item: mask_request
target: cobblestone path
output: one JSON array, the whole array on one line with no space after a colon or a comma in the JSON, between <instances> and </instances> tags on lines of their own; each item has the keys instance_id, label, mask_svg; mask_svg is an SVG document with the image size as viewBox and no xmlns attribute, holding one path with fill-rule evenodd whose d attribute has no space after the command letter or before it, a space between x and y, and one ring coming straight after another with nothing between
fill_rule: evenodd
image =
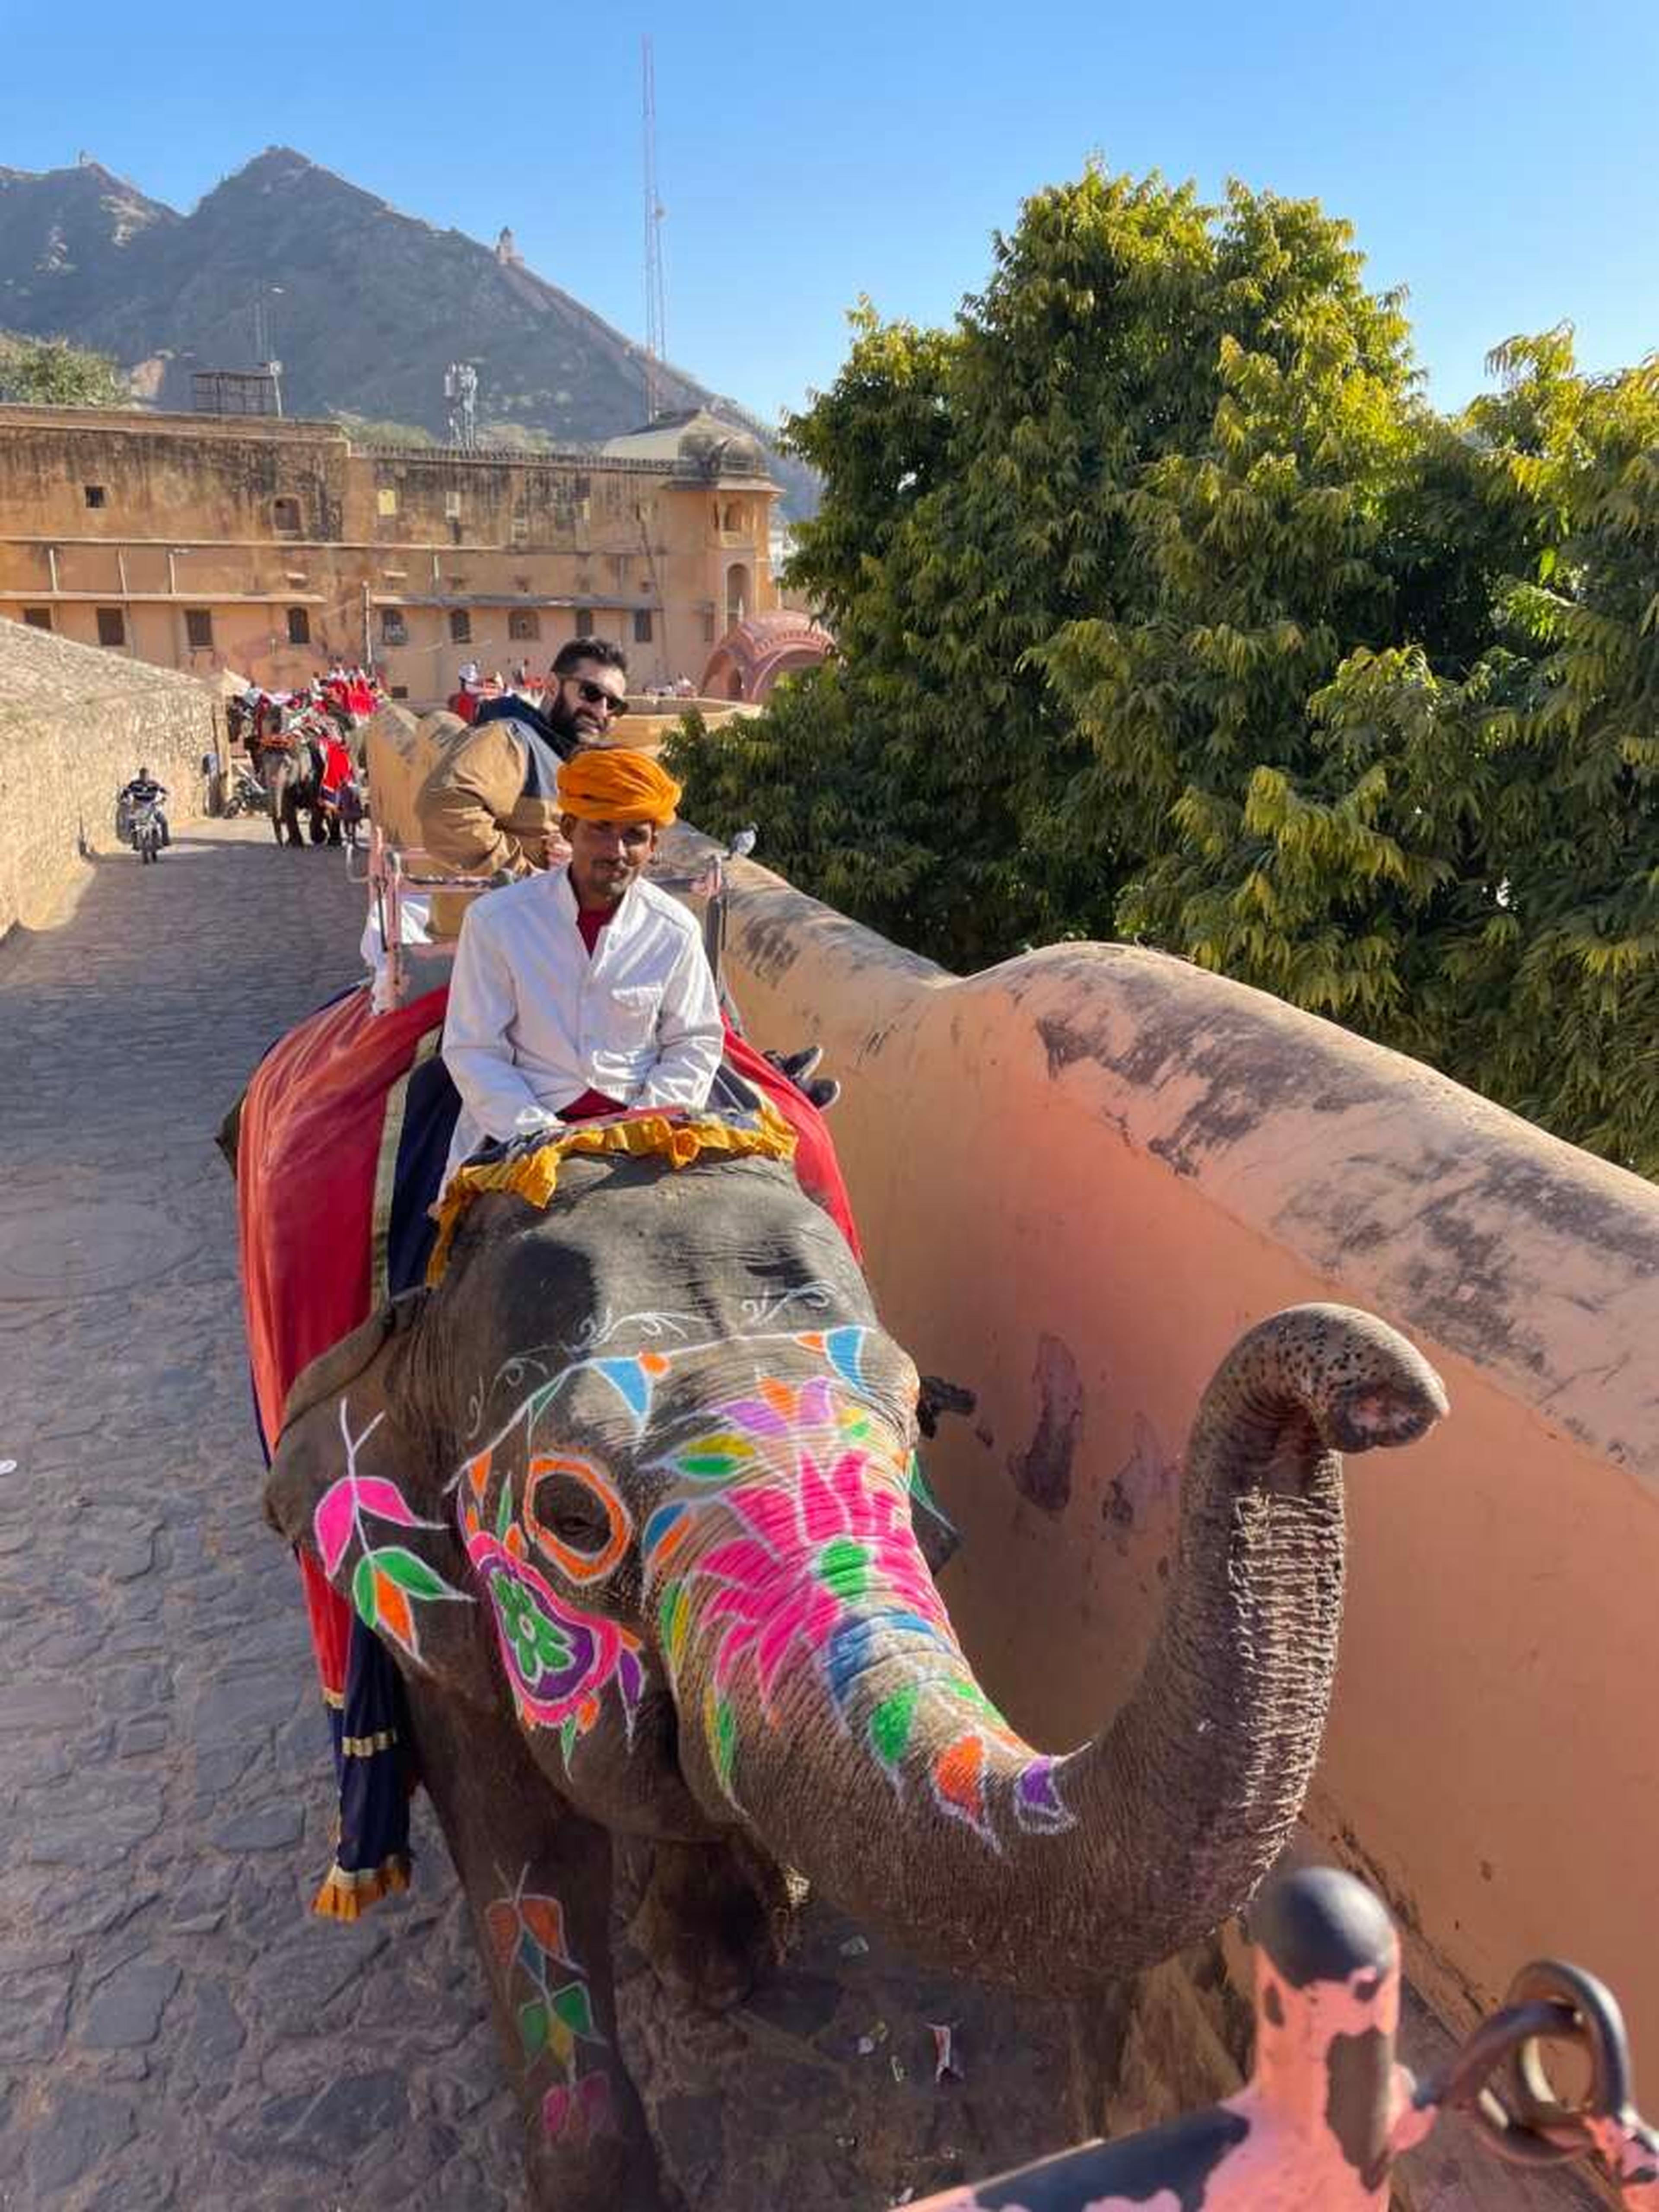
<instances>
[{"instance_id":1,"label":"cobblestone path","mask_svg":"<svg viewBox=\"0 0 1659 2212\"><path fill-rule=\"evenodd\" d=\"M0 2206L127 2212L167 2208L500 2207L518 2203L514 2131L453 1877L430 1825L418 1825L416 1888L349 1929L312 1919L307 1894L328 1860L331 1810L325 1734L292 1561L264 1526L236 1289L232 1188L211 1137L263 1048L283 1028L351 978L361 903L334 853L276 851L264 824L217 824L182 836L158 867L106 856L66 926L0 949Z\"/></svg>"},{"instance_id":2,"label":"cobblestone path","mask_svg":"<svg viewBox=\"0 0 1659 2212\"><path fill-rule=\"evenodd\" d=\"M494 2212L522 2206L517 2136L455 1881L422 1798L416 1802L416 1887L349 1929L311 1917L309 1897L329 1857L333 1808L325 1728L293 1561L264 1525L236 1282L233 1189L212 1135L267 1043L353 975L362 900L332 853L277 851L263 825L216 824L181 836L159 867L107 856L65 926L0 949L0 2212ZM1090 2133L1094 2069L1066 2011L922 1972L816 1903L788 1966L721 2020L677 2008L625 1941L618 1961L620 2042L690 2212L872 2212ZM966 2078L936 2085L932 2021L954 2022ZM626 1854L617 1917L625 1922L641 1869Z\"/></svg>"}]
</instances>

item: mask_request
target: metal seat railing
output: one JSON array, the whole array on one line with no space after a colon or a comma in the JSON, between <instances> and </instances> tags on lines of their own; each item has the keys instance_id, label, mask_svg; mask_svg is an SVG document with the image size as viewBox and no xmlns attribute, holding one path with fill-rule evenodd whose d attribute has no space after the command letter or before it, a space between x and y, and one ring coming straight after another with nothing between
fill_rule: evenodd
<instances>
[{"instance_id":1,"label":"metal seat railing","mask_svg":"<svg viewBox=\"0 0 1659 2212\"><path fill-rule=\"evenodd\" d=\"M988 2181L946 2191L911 2204L917 2212L1133 2212L1133 2207L1177 2205L1202 2212L1384 2212L1395 2161L1425 2141L1443 2112L1462 2109L1475 2119L1480 2137L1499 2158L1529 2169L1580 2161L1627 2212L1659 2212L1659 2136L1635 2109L1624 2022L1612 1993L1583 1970L1547 1960L1522 1970L1503 2006L1480 2025L1446 2067L1419 2081L1395 2060L1401 1985L1399 1940L1385 1907L1361 1881L1334 1869L1296 1872L1269 1888L1249 1917L1255 1948L1255 2056L1251 2079L1237 2096L1140 2135L1082 2145ZM1588 2087L1575 2100L1559 2094L1544 2064L1544 2045L1576 2045L1588 2058Z\"/></svg>"},{"instance_id":2,"label":"metal seat railing","mask_svg":"<svg viewBox=\"0 0 1659 2212\"><path fill-rule=\"evenodd\" d=\"M400 1006L414 994L421 969L428 970L429 988L453 960L454 939L405 943L404 899L409 891L483 892L496 887L501 879L495 875L458 874L442 868L426 848L396 844L386 836L371 813L365 846L347 848L346 863L349 879L367 884L386 963L386 1000L389 1006ZM726 848L711 853L700 867L690 872L653 874L651 880L673 895L702 901L704 945L717 984L720 984L726 919L726 865L751 853L757 833L752 825L740 831ZM358 850L366 856L361 874L353 863Z\"/></svg>"}]
</instances>

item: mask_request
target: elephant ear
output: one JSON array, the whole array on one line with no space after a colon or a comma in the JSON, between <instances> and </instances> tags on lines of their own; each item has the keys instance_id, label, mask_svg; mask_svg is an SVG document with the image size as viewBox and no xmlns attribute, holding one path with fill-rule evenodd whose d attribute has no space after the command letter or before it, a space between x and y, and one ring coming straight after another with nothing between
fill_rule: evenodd
<instances>
[{"instance_id":1,"label":"elephant ear","mask_svg":"<svg viewBox=\"0 0 1659 2212\"><path fill-rule=\"evenodd\" d=\"M264 1490L264 1516L275 1529L317 1560L326 1577L390 1649L401 1666L476 1704L492 1708L501 1696L469 1567L429 1439L420 1433L400 1401L397 1380L423 1303L419 1296L388 1305L302 1371L289 1393L288 1416Z\"/></svg>"},{"instance_id":2,"label":"elephant ear","mask_svg":"<svg viewBox=\"0 0 1659 2212\"><path fill-rule=\"evenodd\" d=\"M909 1473L912 1529L930 1572L936 1577L960 1548L961 1534L938 1500L926 1474L920 1445L913 1452ZM933 1375L920 1376L915 1419L922 1438L929 1442L936 1438L940 1417L949 1414L968 1417L977 1408L975 1392Z\"/></svg>"},{"instance_id":3,"label":"elephant ear","mask_svg":"<svg viewBox=\"0 0 1659 2212\"><path fill-rule=\"evenodd\" d=\"M289 1389L284 1413L284 1429L313 1407L337 1395L364 1372L391 1339L409 1330L419 1317L428 1293L422 1290L405 1294L382 1305L368 1319L302 1369Z\"/></svg>"}]
</instances>

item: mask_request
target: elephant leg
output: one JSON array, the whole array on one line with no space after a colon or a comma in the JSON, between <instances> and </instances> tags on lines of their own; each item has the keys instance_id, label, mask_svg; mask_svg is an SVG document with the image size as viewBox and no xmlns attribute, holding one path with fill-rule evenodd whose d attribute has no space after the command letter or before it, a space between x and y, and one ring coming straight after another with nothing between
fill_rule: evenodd
<instances>
[{"instance_id":1,"label":"elephant leg","mask_svg":"<svg viewBox=\"0 0 1659 2212\"><path fill-rule=\"evenodd\" d=\"M764 1968L775 1961L784 1946L793 1911L781 1870L738 1844L723 1840L711 1844L660 1841L652 1846L651 1869L641 1901L629 1926L629 1935L671 1994L713 2012L727 2010L744 2001Z\"/></svg>"},{"instance_id":2,"label":"elephant leg","mask_svg":"<svg viewBox=\"0 0 1659 2212\"><path fill-rule=\"evenodd\" d=\"M550 2212L672 2212L676 2200L664 2191L639 2098L619 2057L609 1929L612 1848L609 1833L567 1808L533 1761L508 1713L486 1713L410 1680L408 1700L422 1778L431 1796L472 1914L507 2071L522 2109L531 2203Z\"/></svg>"}]
</instances>

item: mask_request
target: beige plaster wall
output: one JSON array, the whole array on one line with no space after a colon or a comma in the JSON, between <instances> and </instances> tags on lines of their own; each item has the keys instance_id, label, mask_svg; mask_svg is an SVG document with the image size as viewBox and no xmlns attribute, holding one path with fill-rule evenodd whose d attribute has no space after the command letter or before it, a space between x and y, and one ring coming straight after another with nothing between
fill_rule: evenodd
<instances>
[{"instance_id":1,"label":"beige plaster wall","mask_svg":"<svg viewBox=\"0 0 1659 2212\"><path fill-rule=\"evenodd\" d=\"M965 1540L944 1582L951 1608L994 1694L1041 1746L1060 1750L1097 1727L1130 1682L1164 1590L1186 1427L1208 1374L1239 1332L1283 1304L1333 1298L1374 1310L1413 1337L1444 1374L1454 1411L1427 1444L1350 1463L1351 1583L1340 1685L1309 1818L1320 1846L1375 1879L1405 1924L1412 1975L1442 2016L1461 2027L1532 1955L1566 1954L1611 1980L1626 2004L1640 2079L1659 2079L1659 1191L1548 1137L1413 1063L1185 963L1130 947L1056 946L963 981L894 948L750 865L735 869L729 973L760 1042L792 1048L816 1037L847 1090L834 1121L884 1317L920 1364L977 1392L974 1420L953 1425L929 1462Z\"/></svg>"},{"instance_id":2,"label":"beige plaster wall","mask_svg":"<svg viewBox=\"0 0 1659 2212\"><path fill-rule=\"evenodd\" d=\"M444 450L353 451L343 432L325 423L10 406L0 410L0 617L44 606L61 635L95 639L98 605L121 608L140 657L207 675L228 665L275 688L306 681L336 656L362 657L366 592L373 653L416 707L447 700L465 661L506 667L522 657L539 670L583 623L624 646L636 686L697 674L725 626L725 572L740 560L757 580L752 604L769 605L769 487L732 491L613 458L465 456ZM212 614L213 646L191 652L185 638L185 608ZM514 640L508 617L515 609L540 614L539 640ZM310 646L287 644L288 607L307 611ZM404 608L409 643L386 643L381 611ZM449 614L466 609L471 639L451 640ZM650 639L635 638L635 617L649 616Z\"/></svg>"},{"instance_id":3,"label":"beige plaster wall","mask_svg":"<svg viewBox=\"0 0 1659 2212\"><path fill-rule=\"evenodd\" d=\"M0 422L0 471L7 532L112 540L182 534L242 539L271 536L275 500L283 496L298 503L300 538L334 537L341 532L349 447L343 432L322 423L118 411L8 406ZM103 494L97 507L86 503L88 485Z\"/></svg>"},{"instance_id":4,"label":"beige plaster wall","mask_svg":"<svg viewBox=\"0 0 1659 2212\"><path fill-rule=\"evenodd\" d=\"M205 787L199 762L222 745L216 696L202 683L0 619L0 939L15 927L41 927L56 918L94 852L117 852L113 820L116 793L144 764L169 788L168 815L175 833L201 815Z\"/></svg>"}]
</instances>

